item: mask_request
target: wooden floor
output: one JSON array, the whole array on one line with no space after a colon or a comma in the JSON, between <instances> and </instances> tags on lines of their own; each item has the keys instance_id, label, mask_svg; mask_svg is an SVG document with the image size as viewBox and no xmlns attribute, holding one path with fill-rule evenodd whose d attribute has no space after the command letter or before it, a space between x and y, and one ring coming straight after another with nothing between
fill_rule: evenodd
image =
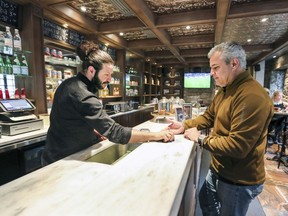
<instances>
[{"instance_id":1,"label":"wooden floor","mask_svg":"<svg viewBox=\"0 0 288 216\"><path fill-rule=\"evenodd\" d=\"M265 159L266 179L262 193L250 204L249 209L246 216L288 216L288 167L285 167L282 162L278 170L278 161L269 160ZM199 187L203 184L210 162L210 154L204 149L202 157L201 168L199 182ZM278 148L278 145L273 145L267 149L266 158L273 158ZM195 216L203 216L199 206L198 199L197 201ZM288 149L286 152L288 156Z\"/></svg>"},{"instance_id":2,"label":"wooden floor","mask_svg":"<svg viewBox=\"0 0 288 216\"><path fill-rule=\"evenodd\" d=\"M266 179L263 192L257 197L266 215L267 216L288 216L288 167L285 167L282 162L278 169L278 162L276 161L266 159L265 162L266 175ZM267 149L266 158L273 158L278 149L278 145L273 145ZM287 156L288 152L286 151Z\"/></svg>"}]
</instances>

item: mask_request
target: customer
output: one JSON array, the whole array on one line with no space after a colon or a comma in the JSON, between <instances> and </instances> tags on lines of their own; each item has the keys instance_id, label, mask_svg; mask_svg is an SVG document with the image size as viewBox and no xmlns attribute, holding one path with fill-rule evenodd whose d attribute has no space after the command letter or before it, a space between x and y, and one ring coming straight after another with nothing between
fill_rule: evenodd
<instances>
[{"instance_id":1,"label":"customer","mask_svg":"<svg viewBox=\"0 0 288 216\"><path fill-rule=\"evenodd\" d=\"M90 41L84 41L77 50L77 53L83 62L82 67L83 71L78 73L77 76L67 79L57 88L54 99L50 117L50 127L48 131L46 143L42 158L43 165L49 164L88 147L101 141L104 137L113 142L122 144L131 143L143 142L151 140L157 141L162 140L166 142L173 140L174 136L172 132L167 131L163 131L155 133L134 130L130 128L121 126L108 116L104 110L102 105L95 93L104 87L110 82L113 69L114 63L109 54L99 49L97 45Z\"/></svg>"},{"instance_id":2,"label":"customer","mask_svg":"<svg viewBox=\"0 0 288 216\"><path fill-rule=\"evenodd\" d=\"M184 137L198 143L211 153L211 164L205 181L199 193L199 200L203 215L242 216L246 215L250 203L262 190L265 179L264 158L268 125L273 115L273 104L267 93L264 89L250 74L246 69L246 56L245 52L241 46L234 42L226 42L218 45L211 49L208 55L210 62L211 72L216 84L221 88L205 112L196 118L187 120L182 124L179 122L173 122L169 127L174 134L183 133L185 129ZM199 129L214 128L209 136L199 135Z\"/></svg>"},{"instance_id":3,"label":"customer","mask_svg":"<svg viewBox=\"0 0 288 216\"><path fill-rule=\"evenodd\" d=\"M273 116L268 129L270 130L268 131L273 131L274 129L273 143L277 144L281 143L279 134L283 129L283 122L285 119L285 117L281 116ZM277 112L284 111L287 109L288 105L288 103L283 101L283 93L280 91L276 90L273 94L272 98L274 106L274 111Z\"/></svg>"}]
</instances>

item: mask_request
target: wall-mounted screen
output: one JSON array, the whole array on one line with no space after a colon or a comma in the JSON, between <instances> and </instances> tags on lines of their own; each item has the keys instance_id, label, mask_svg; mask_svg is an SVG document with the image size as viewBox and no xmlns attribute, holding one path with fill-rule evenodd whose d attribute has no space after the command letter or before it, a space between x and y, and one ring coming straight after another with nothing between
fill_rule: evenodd
<instances>
[{"instance_id":1,"label":"wall-mounted screen","mask_svg":"<svg viewBox=\"0 0 288 216\"><path fill-rule=\"evenodd\" d=\"M211 77L210 73L194 73L190 72L188 73L184 73L184 88L210 88L211 86Z\"/></svg>"}]
</instances>

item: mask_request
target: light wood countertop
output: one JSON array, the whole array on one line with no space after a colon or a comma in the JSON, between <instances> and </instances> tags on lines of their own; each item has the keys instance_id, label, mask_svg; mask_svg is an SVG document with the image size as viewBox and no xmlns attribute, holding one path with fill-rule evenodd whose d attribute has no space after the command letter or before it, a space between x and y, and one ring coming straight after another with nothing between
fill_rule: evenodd
<instances>
[{"instance_id":1,"label":"light wood countertop","mask_svg":"<svg viewBox=\"0 0 288 216\"><path fill-rule=\"evenodd\" d=\"M107 140L97 144L91 147L22 177L0 187L0 195L1 197L0 208L1 215L9 216L14 215L30 216L35 215L84 215L111 216L115 215L136 216L156 216L177 215L184 191L189 172L193 161L191 156L195 147L193 142L184 139L182 135L178 135L174 142L168 143L155 142L145 143L121 160L113 165L108 165L92 162L86 162L83 160L114 144ZM160 125L156 123L146 122L139 127L155 128L155 124Z\"/></svg>"}]
</instances>

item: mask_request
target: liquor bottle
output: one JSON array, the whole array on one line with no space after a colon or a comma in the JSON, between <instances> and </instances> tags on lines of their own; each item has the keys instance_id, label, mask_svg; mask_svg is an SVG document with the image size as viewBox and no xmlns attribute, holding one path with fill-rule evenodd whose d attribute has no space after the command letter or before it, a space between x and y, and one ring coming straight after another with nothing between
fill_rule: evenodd
<instances>
[{"instance_id":1,"label":"liquor bottle","mask_svg":"<svg viewBox=\"0 0 288 216\"><path fill-rule=\"evenodd\" d=\"M26 58L24 54L22 54L22 60L20 64L21 66L20 65L21 69L21 74L24 75L29 75L28 64Z\"/></svg>"},{"instance_id":2,"label":"liquor bottle","mask_svg":"<svg viewBox=\"0 0 288 216\"><path fill-rule=\"evenodd\" d=\"M9 57L7 55L6 57L5 61L6 59L5 64L5 74L13 74L13 70L11 62Z\"/></svg>"},{"instance_id":3,"label":"liquor bottle","mask_svg":"<svg viewBox=\"0 0 288 216\"><path fill-rule=\"evenodd\" d=\"M22 74L21 73L21 69L20 62L18 58L18 56L15 52L14 54L12 64L13 74L18 75Z\"/></svg>"},{"instance_id":4,"label":"liquor bottle","mask_svg":"<svg viewBox=\"0 0 288 216\"><path fill-rule=\"evenodd\" d=\"M4 74L5 72L5 65L2 57L0 54L0 74Z\"/></svg>"},{"instance_id":5,"label":"liquor bottle","mask_svg":"<svg viewBox=\"0 0 288 216\"><path fill-rule=\"evenodd\" d=\"M4 34L4 52L5 54L9 54L12 55L13 53L13 37L10 30L10 27L6 26L6 32Z\"/></svg>"},{"instance_id":6,"label":"liquor bottle","mask_svg":"<svg viewBox=\"0 0 288 216\"><path fill-rule=\"evenodd\" d=\"M19 51L23 50L22 49L22 43L21 38L19 32L19 30L17 29L15 29L15 34L13 38L14 40L14 50Z\"/></svg>"}]
</instances>

